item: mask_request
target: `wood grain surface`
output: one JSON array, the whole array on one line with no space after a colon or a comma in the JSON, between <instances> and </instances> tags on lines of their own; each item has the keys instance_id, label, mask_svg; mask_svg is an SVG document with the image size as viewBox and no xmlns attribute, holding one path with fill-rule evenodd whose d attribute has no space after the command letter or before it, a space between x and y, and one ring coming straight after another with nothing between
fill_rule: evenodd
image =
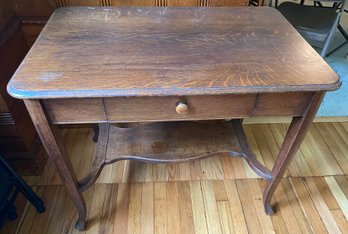
<instances>
[{"instance_id":1,"label":"wood grain surface","mask_svg":"<svg viewBox=\"0 0 348 234\"><path fill-rule=\"evenodd\" d=\"M163 7L125 8L67 7L56 10L19 68L8 86L8 90L12 96L19 98L49 98L72 97L190 95L273 92L332 90L341 86L337 76L327 64L277 11L271 8L171 8Z\"/></svg>"},{"instance_id":2,"label":"wood grain surface","mask_svg":"<svg viewBox=\"0 0 348 234\"><path fill-rule=\"evenodd\" d=\"M175 96L163 97L136 97L122 98L118 97L112 98L106 98L104 101L105 105L106 115L108 122L132 122L159 121L192 120L221 119L237 118L240 117L251 116L254 107L257 94L249 94L247 95L222 95L200 96L174 97ZM183 102L187 104L188 108L187 113L183 114L178 114L176 110L177 105L179 102Z\"/></svg>"},{"instance_id":3,"label":"wood grain surface","mask_svg":"<svg viewBox=\"0 0 348 234\"><path fill-rule=\"evenodd\" d=\"M164 121L191 120L226 119L232 119L244 117L261 116L301 116L313 94L312 92L307 93L294 92L290 93L256 94L234 95L187 96L183 97L167 96L169 97L128 97L98 98L80 98L58 99L51 99L41 100L51 123L57 124L74 123L100 123L105 122L114 123ZM182 102L187 105L187 113L177 113L177 105Z\"/></svg>"},{"instance_id":4,"label":"wood grain surface","mask_svg":"<svg viewBox=\"0 0 348 234\"><path fill-rule=\"evenodd\" d=\"M139 159L143 161L156 163L167 162L183 162L198 158L204 158L209 156L223 154L223 155L240 156L242 152L232 127L229 122L216 121L211 123L187 122L152 123L137 127L129 128L125 128L111 127L107 148L105 163L111 163L118 160Z\"/></svg>"},{"instance_id":5,"label":"wood grain surface","mask_svg":"<svg viewBox=\"0 0 348 234\"><path fill-rule=\"evenodd\" d=\"M65 184L69 192L70 198L74 203L76 209L79 215L79 217L76 223L75 228L79 230L83 229L85 225L86 215L86 205L84 199L82 195L78 190L77 185L77 181L76 176L67 152L63 144L63 141L59 133L57 125L50 125L46 117L40 101L36 100L25 100L24 102L32 119L39 136L43 139L42 143L51 159L55 164L55 165L60 177Z\"/></svg>"}]
</instances>

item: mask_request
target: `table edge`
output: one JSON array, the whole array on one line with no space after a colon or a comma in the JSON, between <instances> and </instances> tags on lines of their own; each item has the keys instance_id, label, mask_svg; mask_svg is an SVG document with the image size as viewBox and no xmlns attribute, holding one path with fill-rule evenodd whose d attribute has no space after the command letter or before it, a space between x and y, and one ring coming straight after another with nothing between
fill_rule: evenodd
<instances>
[{"instance_id":1,"label":"table edge","mask_svg":"<svg viewBox=\"0 0 348 234\"><path fill-rule=\"evenodd\" d=\"M239 94L239 95L255 93L274 93L297 92L323 92L336 90L342 85L341 79L338 79L336 83L330 84L302 85L290 85L268 86L231 87L221 88L223 87L215 88L210 87L208 88L173 88L167 89L163 88L141 89L110 90L84 90L64 91L60 90L38 91L30 91L17 89L13 86L11 81L8 83L7 88L8 93L13 97L19 99L42 99L65 98L92 98L115 97L125 97L158 96L181 96L204 95L220 95Z\"/></svg>"}]
</instances>

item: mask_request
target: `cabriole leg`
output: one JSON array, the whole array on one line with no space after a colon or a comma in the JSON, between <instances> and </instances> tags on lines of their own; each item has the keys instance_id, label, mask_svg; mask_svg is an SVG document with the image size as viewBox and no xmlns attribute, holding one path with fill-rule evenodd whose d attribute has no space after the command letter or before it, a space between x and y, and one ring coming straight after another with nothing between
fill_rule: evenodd
<instances>
[{"instance_id":1,"label":"cabriole leg","mask_svg":"<svg viewBox=\"0 0 348 234\"><path fill-rule=\"evenodd\" d=\"M273 214L273 210L271 206L271 199L275 190L279 184L288 166L292 160L303 140L312 122L319 107L324 96L324 93L315 93L309 103L307 108L304 113L302 117L294 117L288 130L272 170L272 180L267 182L266 187L264 191L263 197L265 212L268 216L269 215Z\"/></svg>"}]
</instances>

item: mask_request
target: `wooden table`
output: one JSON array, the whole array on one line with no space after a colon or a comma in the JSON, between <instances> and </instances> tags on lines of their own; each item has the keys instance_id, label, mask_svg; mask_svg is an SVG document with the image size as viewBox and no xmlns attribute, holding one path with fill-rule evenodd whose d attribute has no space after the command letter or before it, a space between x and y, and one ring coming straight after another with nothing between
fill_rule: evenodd
<instances>
[{"instance_id":1,"label":"wooden table","mask_svg":"<svg viewBox=\"0 0 348 234\"><path fill-rule=\"evenodd\" d=\"M273 214L270 202L274 192L310 125L326 91L336 89L341 85L338 77L324 61L276 10L268 8L110 8L71 7L57 9L8 85L8 91L14 97L23 99L45 147L67 189L79 215L76 225L76 229L84 229L86 220L86 208L82 193L95 181L104 165L121 160L139 160L158 163L181 162L225 153L244 158L255 172L267 181L264 193L264 207L267 214ZM242 118L255 116L292 116L293 119L272 170L267 169L257 161L255 156L249 149L242 125ZM89 173L79 181L76 177L56 124L77 124L82 123L99 123L99 133L95 159ZM114 127L110 123L148 123L129 128Z\"/></svg>"}]
</instances>

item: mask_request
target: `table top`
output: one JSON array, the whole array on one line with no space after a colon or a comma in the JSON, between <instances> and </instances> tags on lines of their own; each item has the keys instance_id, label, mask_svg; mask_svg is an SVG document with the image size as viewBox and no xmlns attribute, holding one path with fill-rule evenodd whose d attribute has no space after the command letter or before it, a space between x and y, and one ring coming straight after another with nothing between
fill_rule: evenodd
<instances>
[{"instance_id":1,"label":"table top","mask_svg":"<svg viewBox=\"0 0 348 234\"><path fill-rule=\"evenodd\" d=\"M296 31L276 9L266 7L248 8L229 7L207 8L174 8L142 7L120 8L76 7L67 7L56 10L9 83L8 90L11 95L18 98L40 99L49 98L134 96L195 95L235 94L274 92L321 91L337 89L341 84L339 78L327 64Z\"/></svg>"}]
</instances>

